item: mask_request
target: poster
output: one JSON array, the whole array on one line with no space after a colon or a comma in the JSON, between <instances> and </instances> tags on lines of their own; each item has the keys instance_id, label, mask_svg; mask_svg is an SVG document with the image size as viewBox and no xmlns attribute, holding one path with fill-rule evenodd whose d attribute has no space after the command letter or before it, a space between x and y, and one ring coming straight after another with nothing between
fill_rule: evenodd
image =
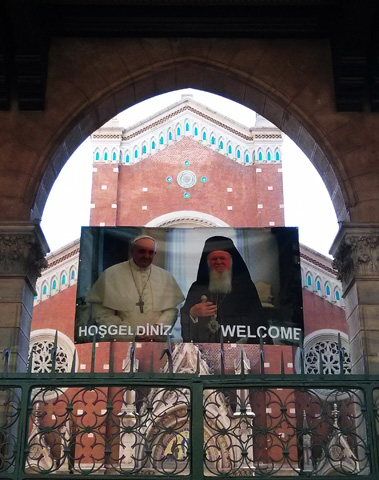
<instances>
[{"instance_id":1,"label":"poster","mask_svg":"<svg viewBox=\"0 0 379 480\"><path fill-rule=\"evenodd\" d=\"M303 333L303 314L298 229L290 227L251 228L170 228L124 227L83 227L81 238L75 324L75 343L110 341L165 342L170 338L171 342L264 344L279 345L298 345Z\"/></svg>"}]
</instances>

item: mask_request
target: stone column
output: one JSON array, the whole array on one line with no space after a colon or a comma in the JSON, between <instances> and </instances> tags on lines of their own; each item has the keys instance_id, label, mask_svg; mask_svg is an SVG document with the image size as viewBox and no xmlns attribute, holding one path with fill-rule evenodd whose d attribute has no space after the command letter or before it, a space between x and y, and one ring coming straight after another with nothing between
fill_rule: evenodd
<instances>
[{"instance_id":1,"label":"stone column","mask_svg":"<svg viewBox=\"0 0 379 480\"><path fill-rule=\"evenodd\" d=\"M340 280L342 281L343 293L346 305L346 313L350 343L350 350L353 373L366 373L375 374L379 373L379 225L343 223L331 249L331 253L335 258L333 264L338 271Z\"/></svg>"},{"instance_id":2,"label":"stone column","mask_svg":"<svg viewBox=\"0 0 379 480\"><path fill-rule=\"evenodd\" d=\"M39 224L35 222L16 222L12 223L0 222L0 370L3 370L2 358L5 350L11 347L11 353L8 371L19 372L25 371L27 363L31 321L36 281L42 270L47 264L45 257L48 247Z\"/></svg>"}]
</instances>

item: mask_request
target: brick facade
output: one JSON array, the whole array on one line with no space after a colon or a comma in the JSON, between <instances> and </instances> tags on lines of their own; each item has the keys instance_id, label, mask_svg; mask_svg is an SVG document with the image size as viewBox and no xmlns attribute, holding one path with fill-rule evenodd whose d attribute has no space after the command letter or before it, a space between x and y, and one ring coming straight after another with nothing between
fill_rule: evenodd
<instances>
[{"instance_id":1,"label":"brick facade","mask_svg":"<svg viewBox=\"0 0 379 480\"><path fill-rule=\"evenodd\" d=\"M284 225L282 175L280 165L242 165L187 137L161 151L148 157L133 165L120 165L117 170L114 166L105 163L96 165L93 177L91 225L144 225L156 218L169 212L190 210L210 214L220 219L229 225L241 227L279 225ZM196 184L189 188L184 188L177 183L178 174L187 170L192 171L196 176ZM250 200L247 210L245 200L248 196ZM183 195L189 193L188 199Z\"/></svg>"},{"instance_id":2,"label":"brick facade","mask_svg":"<svg viewBox=\"0 0 379 480\"><path fill-rule=\"evenodd\" d=\"M183 217L188 213L188 221L194 225L199 218L211 218L233 227L264 227L284 225L282 169L280 148L282 140L281 131L260 117L257 128L247 129L214 112L209 111L189 98L128 129L123 129L115 119L93 134L93 175L90 225L95 226L150 225L167 215ZM308 288L305 276L314 271L313 277L335 286L336 281L327 262L314 252L308 251L304 254L309 261L302 269L304 293L304 312L307 334L330 327L330 318L334 319L333 328L345 334L346 326L344 311L329 298L325 302L322 290L316 291L315 287ZM44 328L57 328L73 339L76 287L70 287L50 298L39 295L33 318L33 330ZM100 343L96 349L96 368L103 371L109 368L109 354L111 349L117 360L117 369L121 369L127 354L127 344ZM86 370L90 369L91 345L77 345L80 368ZM272 361L268 361L268 371L275 372L281 348L269 348L267 352ZM142 371L150 368L150 352L149 359L138 354ZM161 350L161 346L144 346L144 350ZM180 173L191 172L180 181ZM36 288L41 290L42 280Z\"/></svg>"}]
</instances>

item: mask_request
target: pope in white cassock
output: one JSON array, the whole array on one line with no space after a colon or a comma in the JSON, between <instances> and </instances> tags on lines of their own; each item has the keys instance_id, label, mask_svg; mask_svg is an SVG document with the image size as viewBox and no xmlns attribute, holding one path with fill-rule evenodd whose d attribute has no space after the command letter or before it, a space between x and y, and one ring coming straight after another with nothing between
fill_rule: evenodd
<instances>
[{"instance_id":1,"label":"pope in white cassock","mask_svg":"<svg viewBox=\"0 0 379 480\"><path fill-rule=\"evenodd\" d=\"M112 339L112 332L116 331L115 339L130 341L136 333L138 340L149 340L167 334L175 323L178 311L176 307L184 300L184 296L173 276L165 270L152 264L156 251L156 241L150 236L140 236L133 240L131 248L131 259L106 269L94 284L85 300L92 305L92 321L98 326L106 326L106 340ZM98 327L100 332L102 327Z\"/></svg>"}]
</instances>

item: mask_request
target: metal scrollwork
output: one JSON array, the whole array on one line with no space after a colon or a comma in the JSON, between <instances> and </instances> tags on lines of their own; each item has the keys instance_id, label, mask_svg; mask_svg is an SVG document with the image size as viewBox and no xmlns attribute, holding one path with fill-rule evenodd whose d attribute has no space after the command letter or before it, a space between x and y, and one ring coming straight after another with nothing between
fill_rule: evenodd
<instances>
[{"instance_id":1,"label":"metal scrollwork","mask_svg":"<svg viewBox=\"0 0 379 480\"><path fill-rule=\"evenodd\" d=\"M23 451L23 475L33 476L66 475L120 475L124 478L153 476L182 477L193 475L192 464L203 468L203 476L232 477L312 476L318 478L326 476L352 476L372 474L373 448L370 444L370 424L364 389L332 386L334 382L321 382L317 380L312 387L278 387L240 382L238 387L207 387L196 391L196 400L203 400L203 409L192 411L191 387L148 385L131 386L109 385L96 386L32 387L28 401L25 439L18 437L21 405L20 390L9 388L0 388L0 477L11 476L17 465L17 451ZM379 396L377 388L374 392L374 417L379 425ZM200 454L198 458L192 455L194 448Z\"/></svg>"},{"instance_id":2,"label":"metal scrollwork","mask_svg":"<svg viewBox=\"0 0 379 480\"><path fill-rule=\"evenodd\" d=\"M135 389L126 387L96 388L87 387L76 390L48 389L35 389L31 404L31 431L29 435L26 472L67 472L85 474L94 474L102 472L125 474L167 474L171 475L188 474L190 454L189 445L190 418L189 393L188 389L174 388Z\"/></svg>"},{"instance_id":3,"label":"metal scrollwork","mask_svg":"<svg viewBox=\"0 0 379 480\"><path fill-rule=\"evenodd\" d=\"M263 389L237 390L226 389L210 391L206 391L204 412L205 432L204 444L205 468L208 473L215 476L262 476L269 477L275 475L354 475L369 471L369 453L364 412L365 406L362 392L349 390L323 390L320 397L317 390L303 389Z\"/></svg>"},{"instance_id":4,"label":"metal scrollwork","mask_svg":"<svg viewBox=\"0 0 379 480\"><path fill-rule=\"evenodd\" d=\"M17 445L17 430L19 421L20 407L20 390L15 388L4 388L0 387L0 472L10 472L14 471Z\"/></svg>"}]
</instances>

